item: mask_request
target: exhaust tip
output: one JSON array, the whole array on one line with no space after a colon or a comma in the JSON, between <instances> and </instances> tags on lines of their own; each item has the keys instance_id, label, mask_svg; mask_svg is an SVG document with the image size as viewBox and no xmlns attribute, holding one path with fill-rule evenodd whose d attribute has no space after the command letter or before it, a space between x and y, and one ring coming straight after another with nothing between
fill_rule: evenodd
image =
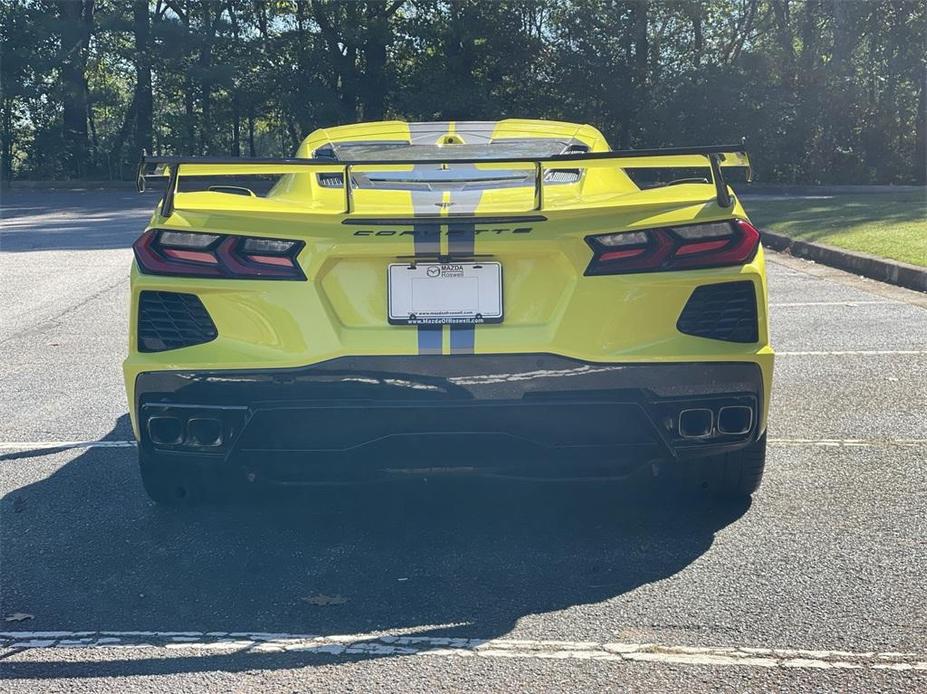
<instances>
[{"instance_id":1,"label":"exhaust tip","mask_svg":"<svg viewBox=\"0 0 927 694\"><path fill-rule=\"evenodd\" d=\"M679 434L684 438L706 438L711 436L713 427L713 414L712 410L705 408L698 408L694 409L688 409L680 411L678 424Z\"/></svg>"},{"instance_id":2,"label":"exhaust tip","mask_svg":"<svg viewBox=\"0 0 927 694\"><path fill-rule=\"evenodd\" d=\"M148 419L147 424L149 436L152 442L159 445L176 445L182 443L183 439L183 425L179 418L171 416L153 416Z\"/></svg>"},{"instance_id":3,"label":"exhaust tip","mask_svg":"<svg viewBox=\"0 0 927 694\"><path fill-rule=\"evenodd\" d=\"M753 421L753 408L746 406L725 406L719 410L717 426L719 433L727 435L742 435L747 433L752 429Z\"/></svg>"},{"instance_id":4,"label":"exhaust tip","mask_svg":"<svg viewBox=\"0 0 927 694\"><path fill-rule=\"evenodd\" d=\"M187 425L189 437L189 442L193 445L203 447L212 447L221 446L223 439L223 428L222 423L219 419L202 417L204 418L192 418L188 420Z\"/></svg>"}]
</instances>

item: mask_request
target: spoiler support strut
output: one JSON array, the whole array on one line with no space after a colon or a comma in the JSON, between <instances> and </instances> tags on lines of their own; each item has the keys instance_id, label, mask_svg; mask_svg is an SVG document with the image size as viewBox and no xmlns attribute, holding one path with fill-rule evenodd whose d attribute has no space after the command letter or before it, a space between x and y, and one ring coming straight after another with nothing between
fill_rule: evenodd
<instances>
[{"instance_id":1,"label":"spoiler support strut","mask_svg":"<svg viewBox=\"0 0 927 694\"><path fill-rule=\"evenodd\" d=\"M179 169L182 164L178 163L171 166L168 182L163 198L161 212L162 216L167 217L171 216L174 210L174 199L178 183Z\"/></svg>"},{"instance_id":2,"label":"spoiler support strut","mask_svg":"<svg viewBox=\"0 0 927 694\"><path fill-rule=\"evenodd\" d=\"M718 205L725 209L731 207L733 203L720 167L720 158L724 154L710 153L708 157L712 175L712 179L716 190L716 197Z\"/></svg>"}]
</instances>

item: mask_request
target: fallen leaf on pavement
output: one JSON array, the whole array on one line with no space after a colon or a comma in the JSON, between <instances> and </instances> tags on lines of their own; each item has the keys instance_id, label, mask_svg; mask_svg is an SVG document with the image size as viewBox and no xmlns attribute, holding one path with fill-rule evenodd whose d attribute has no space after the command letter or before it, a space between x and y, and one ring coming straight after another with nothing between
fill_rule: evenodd
<instances>
[{"instance_id":1,"label":"fallen leaf on pavement","mask_svg":"<svg viewBox=\"0 0 927 694\"><path fill-rule=\"evenodd\" d=\"M6 616L5 619L6 622L20 622L33 619L35 617L31 614L25 613L21 613L17 612Z\"/></svg>"},{"instance_id":2,"label":"fallen leaf on pavement","mask_svg":"<svg viewBox=\"0 0 927 694\"><path fill-rule=\"evenodd\" d=\"M303 601L309 604L321 606L336 605L347 603L348 599L338 595L332 596L321 594L311 596L302 598Z\"/></svg>"}]
</instances>

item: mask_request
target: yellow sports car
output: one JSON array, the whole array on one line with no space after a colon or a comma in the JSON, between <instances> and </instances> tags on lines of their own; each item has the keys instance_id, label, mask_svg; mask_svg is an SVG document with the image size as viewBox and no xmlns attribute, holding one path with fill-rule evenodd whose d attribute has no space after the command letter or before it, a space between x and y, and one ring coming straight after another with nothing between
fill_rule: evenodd
<instances>
[{"instance_id":1,"label":"yellow sports car","mask_svg":"<svg viewBox=\"0 0 927 694\"><path fill-rule=\"evenodd\" d=\"M142 158L138 183L166 177L165 193L133 252L130 351L123 367L144 485L153 500L174 505L199 501L223 478L273 484L364 482L395 475L478 474L551 480L626 475L643 466L694 482L721 496L748 496L758 487L764 468L766 426L774 357L768 341L767 290L760 237L723 175L729 167L750 167L741 145L614 152L592 126L528 119L495 122L369 123L317 130L302 143L293 159ZM667 180L671 171L697 176Z\"/></svg>"}]
</instances>

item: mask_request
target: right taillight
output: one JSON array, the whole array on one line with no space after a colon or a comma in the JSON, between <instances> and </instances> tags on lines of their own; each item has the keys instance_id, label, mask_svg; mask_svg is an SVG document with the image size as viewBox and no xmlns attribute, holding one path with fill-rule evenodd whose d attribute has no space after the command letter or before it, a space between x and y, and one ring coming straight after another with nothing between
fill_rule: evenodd
<instances>
[{"instance_id":1,"label":"right taillight","mask_svg":"<svg viewBox=\"0 0 927 694\"><path fill-rule=\"evenodd\" d=\"M594 254L584 275L607 275L718 267L743 264L751 261L756 253L760 238L759 231L744 219L722 221L603 234L585 237Z\"/></svg>"}]
</instances>

